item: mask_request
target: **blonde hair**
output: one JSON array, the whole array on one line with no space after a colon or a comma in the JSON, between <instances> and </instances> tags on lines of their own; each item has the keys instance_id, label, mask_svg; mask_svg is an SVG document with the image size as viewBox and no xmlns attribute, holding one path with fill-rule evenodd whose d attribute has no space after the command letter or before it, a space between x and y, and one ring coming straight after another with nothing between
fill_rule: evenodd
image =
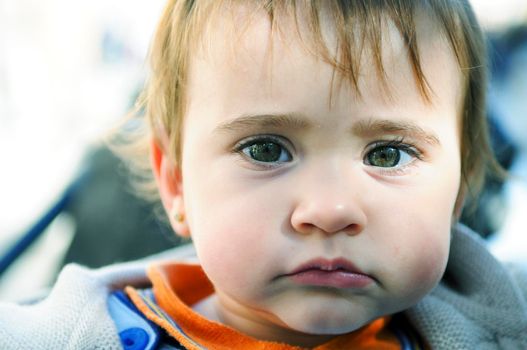
<instances>
[{"instance_id":1,"label":"blonde hair","mask_svg":"<svg viewBox=\"0 0 527 350\"><path fill-rule=\"evenodd\" d=\"M463 75L464 91L461 120L462 127L461 138L462 186L460 193L468 192L475 195L481 188L488 169L499 170L489 144L485 111L486 71L486 54L483 36L469 3L465 0L386 0L382 1L360 0L304 0L246 0L168 0L157 29L150 53L150 76L137 106L148 120L148 127L141 130L132 145L140 167L150 169L147 161L149 144L152 139L160 145L177 166L181 156L181 135L186 103L186 89L189 61L199 42L203 41L207 30L214 30L209 24L212 19L222 15L229 6L245 4L257 11L265 11L268 15L273 31L280 30L278 18L290 18L300 36L299 18L300 8L308 33L310 50L332 66L340 79L347 81L360 93L358 86L360 56L365 44L369 45L380 77L384 77L381 48L384 21L389 20L394 24L404 41L417 86L424 99L429 101L431 92L421 66L415 21L419 11L435 19L454 52ZM329 16L334 25L338 46L337 54L331 54L322 35L321 16Z\"/></svg>"}]
</instances>

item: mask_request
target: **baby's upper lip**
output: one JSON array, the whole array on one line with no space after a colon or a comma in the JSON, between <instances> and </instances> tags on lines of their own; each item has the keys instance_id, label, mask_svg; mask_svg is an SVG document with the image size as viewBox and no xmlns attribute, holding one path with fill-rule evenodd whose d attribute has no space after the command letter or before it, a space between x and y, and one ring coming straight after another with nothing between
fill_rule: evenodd
<instances>
[{"instance_id":1,"label":"baby's upper lip","mask_svg":"<svg viewBox=\"0 0 527 350\"><path fill-rule=\"evenodd\" d=\"M334 271L341 271L351 273L367 275L358 268L350 261L344 258L329 259L323 258L316 258L301 264L290 272L285 275L289 276L312 270L318 270L331 272Z\"/></svg>"}]
</instances>

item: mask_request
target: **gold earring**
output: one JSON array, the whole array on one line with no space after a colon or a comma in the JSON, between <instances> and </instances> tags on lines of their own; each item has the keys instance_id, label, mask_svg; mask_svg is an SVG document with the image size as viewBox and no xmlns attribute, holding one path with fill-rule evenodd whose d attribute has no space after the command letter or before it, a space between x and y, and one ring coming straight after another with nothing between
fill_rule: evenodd
<instances>
[{"instance_id":1,"label":"gold earring","mask_svg":"<svg viewBox=\"0 0 527 350\"><path fill-rule=\"evenodd\" d=\"M181 223L185 221L185 217L184 214L178 212L174 214L174 219L177 221L175 222Z\"/></svg>"}]
</instances>

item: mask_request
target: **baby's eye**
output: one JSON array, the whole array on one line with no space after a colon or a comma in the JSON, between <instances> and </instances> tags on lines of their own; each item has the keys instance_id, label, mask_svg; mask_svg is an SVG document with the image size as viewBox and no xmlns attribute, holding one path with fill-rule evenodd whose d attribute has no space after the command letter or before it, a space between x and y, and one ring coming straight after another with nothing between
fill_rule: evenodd
<instances>
[{"instance_id":1,"label":"baby's eye","mask_svg":"<svg viewBox=\"0 0 527 350\"><path fill-rule=\"evenodd\" d=\"M245 144L242 144L239 148L240 151L252 160L263 163L282 163L291 161L292 159L291 153L283 146L278 141L270 139L258 139L256 140L252 140Z\"/></svg>"},{"instance_id":2,"label":"baby's eye","mask_svg":"<svg viewBox=\"0 0 527 350\"><path fill-rule=\"evenodd\" d=\"M374 148L366 154L365 159L365 163L374 167L391 168L403 166L411 162L414 158L418 157L415 151L406 146L401 145L397 146L391 145L382 145Z\"/></svg>"}]
</instances>

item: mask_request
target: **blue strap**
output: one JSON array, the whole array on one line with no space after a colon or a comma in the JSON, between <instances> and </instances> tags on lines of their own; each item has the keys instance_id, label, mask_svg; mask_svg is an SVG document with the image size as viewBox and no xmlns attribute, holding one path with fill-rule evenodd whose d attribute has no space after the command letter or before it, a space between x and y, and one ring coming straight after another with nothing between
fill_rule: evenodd
<instances>
[{"instance_id":1,"label":"blue strap","mask_svg":"<svg viewBox=\"0 0 527 350\"><path fill-rule=\"evenodd\" d=\"M154 295L151 289L144 289L140 290L137 290L138 295L143 301L145 306L149 308L156 316L162 319L171 325L181 336L185 337L187 341L197 348L205 350L206 348L199 344L187 334L185 332L179 325L176 321L171 318L157 303ZM185 349L180 343L176 349Z\"/></svg>"},{"instance_id":2,"label":"blue strap","mask_svg":"<svg viewBox=\"0 0 527 350\"><path fill-rule=\"evenodd\" d=\"M64 192L57 202L14 244L0 259L0 277L9 267L32 243L36 241L57 216L66 209L72 198L86 178L86 172L83 172Z\"/></svg>"},{"instance_id":3,"label":"blue strap","mask_svg":"<svg viewBox=\"0 0 527 350\"><path fill-rule=\"evenodd\" d=\"M145 319L136 307L130 301L122 291L118 291L111 294L108 299L108 310L116 326L124 350L152 350L157 348L160 337L159 329L149 321Z\"/></svg>"},{"instance_id":4,"label":"blue strap","mask_svg":"<svg viewBox=\"0 0 527 350\"><path fill-rule=\"evenodd\" d=\"M147 332L141 328L136 327L132 328L128 328L118 333L122 344L125 350L146 350L149 344L150 338Z\"/></svg>"},{"instance_id":5,"label":"blue strap","mask_svg":"<svg viewBox=\"0 0 527 350\"><path fill-rule=\"evenodd\" d=\"M414 348L411 343L409 337L404 333L398 329L394 329L396 328L392 329L395 334L401 345L401 350L413 350Z\"/></svg>"},{"instance_id":6,"label":"blue strap","mask_svg":"<svg viewBox=\"0 0 527 350\"><path fill-rule=\"evenodd\" d=\"M389 325L389 329L392 331L397 338L401 346L401 350L421 350L426 349L422 343L421 338L412 328L400 315L395 315Z\"/></svg>"}]
</instances>

